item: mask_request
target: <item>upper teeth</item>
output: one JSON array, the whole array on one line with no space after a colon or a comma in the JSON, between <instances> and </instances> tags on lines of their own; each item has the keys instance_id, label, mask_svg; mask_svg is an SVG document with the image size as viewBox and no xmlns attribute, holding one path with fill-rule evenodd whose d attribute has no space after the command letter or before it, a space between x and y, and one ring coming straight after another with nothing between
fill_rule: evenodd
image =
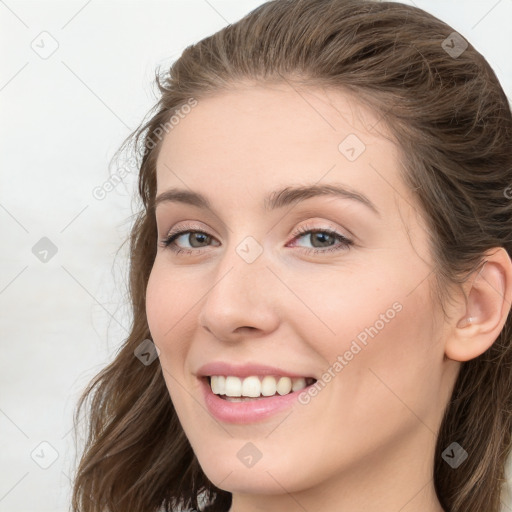
<instances>
[{"instance_id":1,"label":"upper teeth","mask_svg":"<svg viewBox=\"0 0 512 512\"><path fill-rule=\"evenodd\" d=\"M306 387L306 379L302 377L292 379L285 377L276 378L272 376L266 376L261 379L257 376L251 376L241 379L235 376L211 376L210 380L211 388L214 394L223 395L230 397L237 397L244 396L248 397L271 396L277 393L283 395L287 394L291 391L297 391Z\"/></svg>"}]
</instances>

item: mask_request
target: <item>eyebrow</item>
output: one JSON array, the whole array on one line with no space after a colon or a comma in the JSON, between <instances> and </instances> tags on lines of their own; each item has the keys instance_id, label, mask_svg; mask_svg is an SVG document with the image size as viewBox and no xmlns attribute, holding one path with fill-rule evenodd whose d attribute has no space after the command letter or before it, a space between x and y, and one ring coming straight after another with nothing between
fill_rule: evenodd
<instances>
[{"instance_id":1,"label":"eyebrow","mask_svg":"<svg viewBox=\"0 0 512 512\"><path fill-rule=\"evenodd\" d=\"M264 207L266 211L270 211L288 206L310 198L321 196L335 196L340 198L358 201L367 207L377 215L381 215L373 203L363 194L344 186L331 184L318 185L287 187L270 193L264 200ZM157 196L154 203L155 209L160 204L166 202L178 202L206 209L213 210L209 201L203 194L184 189L172 188L163 192Z\"/></svg>"}]
</instances>

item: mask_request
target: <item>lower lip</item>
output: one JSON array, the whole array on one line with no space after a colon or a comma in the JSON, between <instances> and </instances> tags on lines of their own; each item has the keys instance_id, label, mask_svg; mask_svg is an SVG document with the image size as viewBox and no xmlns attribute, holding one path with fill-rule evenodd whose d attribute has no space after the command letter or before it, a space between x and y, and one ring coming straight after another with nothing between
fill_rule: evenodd
<instances>
[{"instance_id":1,"label":"lower lip","mask_svg":"<svg viewBox=\"0 0 512 512\"><path fill-rule=\"evenodd\" d=\"M292 406L294 402L298 399L299 394L307 389L306 388L284 395L276 395L271 397L254 400L239 402L231 402L223 399L213 393L207 378L200 378L204 398L209 412L217 419L224 422L238 424L244 424L253 423L262 420L271 416Z\"/></svg>"}]
</instances>

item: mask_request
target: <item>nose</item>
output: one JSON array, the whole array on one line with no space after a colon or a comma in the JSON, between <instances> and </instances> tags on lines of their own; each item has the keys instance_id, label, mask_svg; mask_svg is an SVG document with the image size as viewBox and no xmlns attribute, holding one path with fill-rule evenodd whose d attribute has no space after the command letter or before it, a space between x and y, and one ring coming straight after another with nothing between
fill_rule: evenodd
<instances>
[{"instance_id":1,"label":"nose","mask_svg":"<svg viewBox=\"0 0 512 512\"><path fill-rule=\"evenodd\" d=\"M251 263L244 261L237 253L234 248L226 253L222 262L217 268L210 287L201 305L198 318L199 325L206 331L223 342L238 342L248 337L254 338L267 335L274 331L279 326L278 306L279 298L276 292L276 277L267 267L267 261L264 253Z\"/></svg>"}]
</instances>

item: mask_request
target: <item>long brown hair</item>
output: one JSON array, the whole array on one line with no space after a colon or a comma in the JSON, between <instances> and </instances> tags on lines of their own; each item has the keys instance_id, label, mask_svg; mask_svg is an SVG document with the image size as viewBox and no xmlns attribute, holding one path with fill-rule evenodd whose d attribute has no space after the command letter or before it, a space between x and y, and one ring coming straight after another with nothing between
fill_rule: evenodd
<instances>
[{"instance_id":1,"label":"long brown hair","mask_svg":"<svg viewBox=\"0 0 512 512\"><path fill-rule=\"evenodd\" d=\"M133 353L143 340L151 338L145 312L145 292L158 245L154 207L156 188L156 159L163 135L172 128L172 120L188 103L228 89L237 82L286 82L290 84L330 87L352 93L372 108L400 143L402 177L416 196L428 228L439 302L446 301L449 284L459 285L481 263L484 251L501 246L512 255L512 117L510 106L496 76L484 57L449 26L423 10L399 3L367 0L274 0L259 6L239 21L186 48L166 73L155 77L161 95L150 117L124 143L135 149L140 167L139 188L141 207L130 234L130 294L134 320L129 334L115 359L92 380L77 404L74 422L79 423L82 409L89 413L85 444L74 483L72 502L74 512L148 512L189 507L201 510L202 498L211 500L208 510L228 511L232 494L215 487L203 473L180 424L171 401L158 361L146 366ZM511 448L512 416L512 320L510 314L497 340L483 355L462 364L439 431L434 462L434 484L440 503L447 512L499 512L501 487L505 479L504 467ZM442 452L455 441L469 453L468 459L455 470L442 459Z\"/></svg>"}]
</instances>

